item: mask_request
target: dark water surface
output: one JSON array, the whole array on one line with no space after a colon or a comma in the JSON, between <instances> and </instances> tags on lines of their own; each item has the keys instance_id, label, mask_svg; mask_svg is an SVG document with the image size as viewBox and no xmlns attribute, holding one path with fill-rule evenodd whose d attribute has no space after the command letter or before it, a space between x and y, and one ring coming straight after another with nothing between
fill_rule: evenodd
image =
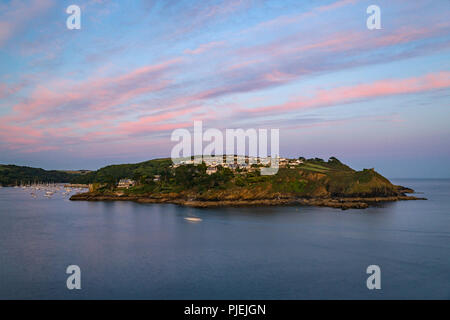
<instances>
[{"instance_id":1,"label":"dark water surface","mask_svg":"<svg viewBox=\"0 0 450 320\"><path fill-rule=\"evenodd\" d=\"M429 201L407 201L384 204L376 208L343 211L331 208L293 207L204 209L185 208L173 205L139 204L128 202L71 202L57 195L49 199L43 197L31 198L29 192L16 188L0 188L0 299L46 299L50 298L65 299L304 299L361 299L450 298L450 180L395 180L392 182L410 187L425 194ZM81 290L69 291L66 287L66 267L73 264L81 266ZM366 286L366 267L373 264L381 266L381 290L368 290ZM188 222L185 217L200 217L202 222Z\"/></svg>"}]
</instances>

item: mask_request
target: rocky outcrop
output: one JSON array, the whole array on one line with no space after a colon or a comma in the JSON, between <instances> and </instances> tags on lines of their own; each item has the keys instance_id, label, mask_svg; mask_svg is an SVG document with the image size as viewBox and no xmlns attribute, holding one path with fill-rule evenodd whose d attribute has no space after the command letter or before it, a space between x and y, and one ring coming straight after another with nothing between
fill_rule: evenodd
<instances>
[{"instance_id":1,"label":"rocky outcrop","mask_svg":"<svg viewBox=\"0 0 450 320\"><path fill-rule=\"evenodd\" d=\"M187 206L200 208L223 207L269 206L301 205L338 208L343 210L350 209L363 209L367 208L372 204L383 202L405 200L427 200L424 198L419 198L405 195L386 197L365 197L343 198L296 198L281 196L275 198L265 199L242 199L198 200L194 198L185 198L177 194L167 194L163 196L148 195L144 196L128 195L116 195L112 194L108 195L89 193L75 194L69 199L75 201L79 200L90 201L133 201L141 203L170 203Z\"/></svg>"}]
</instances>

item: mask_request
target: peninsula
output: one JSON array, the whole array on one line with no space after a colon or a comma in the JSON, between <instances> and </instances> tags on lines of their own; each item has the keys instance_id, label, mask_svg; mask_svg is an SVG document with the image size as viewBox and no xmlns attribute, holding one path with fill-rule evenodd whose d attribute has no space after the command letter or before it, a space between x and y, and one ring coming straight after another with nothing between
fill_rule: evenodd
<instances>
[{"instance_id":1,"label":"peninsula","mask_svg":"<svg viewBox=\"0 0 450 320\"><path fill-rule=\"evenodd\" d=\"M136 164L112 165L77 177L72 183L90 184L89 192L73 195L69 200L106 201L134 201L142 203L169 203L197 207L246 206L300 205L323 206L344 209L356 208L362 209L381 202L404 200L425 200L427 199L406 195L415 192L411 189L394 185L387 179L372 169L357 171L344 164L333 156L327 162L319 158L307 159L301 157L294 159L280 158L280 167L275 175L261 175L259 169L265 165L260 163L250 165L249 158L243 155L244 160L233 164L204 162L195 165L191 159L175 166L170 159L156 159Z\"/></svg>"}]
</instances>

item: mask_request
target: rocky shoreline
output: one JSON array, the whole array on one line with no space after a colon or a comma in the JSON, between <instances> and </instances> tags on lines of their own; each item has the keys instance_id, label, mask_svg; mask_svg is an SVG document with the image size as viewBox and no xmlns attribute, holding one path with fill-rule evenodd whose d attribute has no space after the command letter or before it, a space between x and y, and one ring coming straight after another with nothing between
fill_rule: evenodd
<instances>
[{"instance_id":1,"label":"rocky shoreline","mask_svg":"<svg viewBox=\"0 0 450 320\"><path fill-rule=\"evenodd\" d=\"M364 209L372 205L383 202L387 202L407 200L428 200L425 198L421 198L407 195L380 197L347 197L325 198L291 198L269 199L239 200L223 200L209 201L180 198L169 196L152 197L136 195L109 195L93 193L87 193L75 194L69 199L73 201L132 201L140 203L168 203L199 208L232 207L267 206L300 205L338 208L343 210L350 209Z\"/></svg>"}]
</instances>

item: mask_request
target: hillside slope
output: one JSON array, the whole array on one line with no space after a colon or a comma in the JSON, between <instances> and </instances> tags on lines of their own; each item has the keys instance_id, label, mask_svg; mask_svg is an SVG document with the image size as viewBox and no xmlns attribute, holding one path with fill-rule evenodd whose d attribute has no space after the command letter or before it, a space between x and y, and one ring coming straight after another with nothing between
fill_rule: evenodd
<instances>
[{"instance_id":1,"label":"hillside slope","mask_svg":"<svg viewBox=\"0 0 450 320\"><path fill-rule=\"evenodd\" d=\"M143 202L169 202L202 207L224 205L234 205L281 204L298 203L348 208L364 208L371 202L418 199L406 196L404 192L413 192L413 190L394 185L387 179L372 169L356 171L334 158L326 162L318 158L305 160L302 164L280 168L277 174L270 176L262 176L259 171L236 170L220 167L217 172L210 175L206 174L206 165L184 165L172 169L170 159L158 159L136 164L109 166L92 173L89 178L94 184L94 190L88 193L73 196L71 200L133 200ZM115 188L119 178L132 178L136 180L136 186L126 189Z\"/></svg>"},{"instance_id":2,"label":"hillside slope","mask_svg":"<svg viewBox=\"0 0 450 320\"><path fill-rule=\"evenodd\" d=\"M39 168L34 168L25 166L7 165L0 165L0 185L5 186L13 186L23 184L35 183L39 182L46 183L60 183L71 182L82 174L76 173L72 173L64 171L52 170L46 170Z\"/></svg>"}]
</instances>

